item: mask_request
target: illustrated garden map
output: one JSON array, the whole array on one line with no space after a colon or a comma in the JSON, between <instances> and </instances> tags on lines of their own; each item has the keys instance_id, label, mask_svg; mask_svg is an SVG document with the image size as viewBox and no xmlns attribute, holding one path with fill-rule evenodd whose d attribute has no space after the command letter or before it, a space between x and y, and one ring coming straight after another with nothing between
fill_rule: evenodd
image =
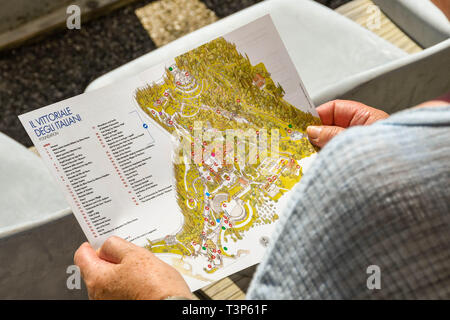
<instances>
[{"instance_id":1,"label":"illustrated garden map","mask_svg":"<svg viewBox=\"0 0 450 320\"><path fill-rule=\"evenodd\" d=\"M300 106L294 106L284 99L285 92L282 86L271 78L271 71L262 61L254 65L245 53L232 42L220 37L175 58L175 63L166 66L164 75L160 81L150 83L136 91L135 98L140 108L164 130L174 135L179 140L174 155L174 172L178 205L184 218L182 228L176 233L148 242L147 248L153 252L177 255L179 259L200 261L204 275L198 270L192 273L192 265L181 270L202 280L241 257L250 253L251 248L243 242L249 230L272 224L279 219L280 214L277 202L300 181L303 174L301 160L317 152L306 137L306 126L313 124L320 124L320 120ZM278 139L279 155L270 155L271 142L275 133ZM228 140L226 133L231 130L238 135L248 133L245 140ZM256 147L255 162L249 163L249 154L252 147ZM257 240L264 246L268 244L268 237L262 236Z\"/></svg>"}]
</instances>

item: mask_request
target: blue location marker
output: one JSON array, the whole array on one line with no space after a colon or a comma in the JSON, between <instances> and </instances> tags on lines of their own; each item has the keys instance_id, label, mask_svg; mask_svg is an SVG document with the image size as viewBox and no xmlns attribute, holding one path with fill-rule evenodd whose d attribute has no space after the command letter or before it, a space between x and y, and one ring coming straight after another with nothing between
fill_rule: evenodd
<instances>
[{"instance_id":1,"label":"blue location marker","mask_svg":"<svg viewBox=\"0 0 450 320\"><path fill-rule=\"evenodd\" d=\"M145 122L143 125L143 128L147 129L148 127L148 126Z\"/></svg>"},{"instance_id":2,"label":"blue location marker","mask_svg":"<svg viewBox=\"0 0 450 320\"><path fill-rule=\"evenodd\" d=\"M209 198L210 194L210 193L206 192L206 194Z\"/></svg>"},{"instance_id":3,"label":"blue location marker","mask_svg":"<svg viewBox=\"0 0 450 320\"><path fill-rule=\"evenodd\" d=\"M219 223L220 222L220 218L216 219L217 222Z\"/></svg>"}]
</instances>

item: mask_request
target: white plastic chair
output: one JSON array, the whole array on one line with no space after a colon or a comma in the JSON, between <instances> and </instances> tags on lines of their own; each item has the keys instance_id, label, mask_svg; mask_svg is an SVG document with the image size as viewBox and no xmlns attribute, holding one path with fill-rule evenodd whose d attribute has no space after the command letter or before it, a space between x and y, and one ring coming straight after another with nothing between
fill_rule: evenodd
<instances>
[{"instance_id":1,"label":"white plastic chair","mask_svg":"<svg viewBox=\"0 0 450 320\"><path fill-rule=\"evenodd\" d=\"M338 83L352 76L407 56L405 52L341 15L313 1L305 0L268 0L255 5L193 32L122 66L96 79L87 87L87 91L107 85L128 76L134 75L152 66L160 63L169 57L175 56L244 25L266 14L270 14L307 89L312 97L324 88Z\"/></svg>"},{"instance_id":2,"label":"white plastic chair","mask_svg":"<svg viewBox=\"0 0 450 320\"><path fill-rule=\"evenodd\" d=\"M67 277L66 268L73 263L73 255L78 245L82 243L85 239L62 193L40 157L4 134L0 133L0 262L0 299L73 298L86 298L86 292L80 290L68 291L65 285Z\"/></svg>"},{"instance_id":3,"label":"white plastic chair","mask_svg":"<svg viewBox=\"0 0 450 320\"><path fill-rule=\"evenodd\" d=\"M412 38L423 47L427 48L446 40L450 37L450 23L444 14L429 0L373 0L376 5L392 20Z\"/></svg>"}]
</instances>

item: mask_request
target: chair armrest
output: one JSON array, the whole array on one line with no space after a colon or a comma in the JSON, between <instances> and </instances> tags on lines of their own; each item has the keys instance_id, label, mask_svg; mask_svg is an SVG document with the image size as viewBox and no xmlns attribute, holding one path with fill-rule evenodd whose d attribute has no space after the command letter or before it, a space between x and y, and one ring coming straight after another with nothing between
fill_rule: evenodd
<instances>
[{"instance_id":1,"label":"chair armrest","mask_svg":"<svg viewBox=\"0 0 450 320\"><path fill-rule=\"evenodd\" d=\"M450 23L444 14L429 0L372 0L388 17L411 37L423 47L427 48L445 40L450 38Z\"/></svg>"},{"instance_id":2,"label":"chair armrest","mask_svg":"<svg viewBox=\"0 0 450 320\"><path fill-rule=\"evenodd\" d=\"M391 113L404 109L435 98L448 92L450 85L450 80L446 66L450 65L450 38L432 47L425 50L362 73L347 79L336 85L330 86L311 97L316 105L335 99L341 99L356 100Z\"/></svg>"}]
</instances>

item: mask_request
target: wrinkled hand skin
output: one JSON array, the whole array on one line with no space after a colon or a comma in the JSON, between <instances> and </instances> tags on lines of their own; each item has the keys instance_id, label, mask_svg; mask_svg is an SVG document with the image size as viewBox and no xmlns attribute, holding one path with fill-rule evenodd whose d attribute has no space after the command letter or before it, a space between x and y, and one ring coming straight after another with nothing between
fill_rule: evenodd
<instances>
[{"instance_id":1,"label":"wrinkled hand skin","mask_svg":"<svg viewBox=\"0 0 450 320\"><path fill-rule=\"evenodd\" d=\"M390 115L383 111L355 101L345 100L333 100L322 105L316 108L323 125L319 126L310 126L307 128L307 132L310 142L321 148L325 146L331 139L348 128L354 126L363 126L370 125L380 120L388 118Z\"/></svg>"},{"instance_id":2,"label":"wrinkled hand skin","mask_svg":"<svg viewBox=\"0 0 450 320\"><path fill-rule=\"evenodd\" d=\"M80 269L87 288L90 299L124 299L144 299L159 300L174 296L192 298L191 293L186 283L178 271L158 258L148 250L137 246L118 237L110 237L97 252L87 242L82 244L76 252L74 258L74 262Z\"/></svg>"}]
</instances>

